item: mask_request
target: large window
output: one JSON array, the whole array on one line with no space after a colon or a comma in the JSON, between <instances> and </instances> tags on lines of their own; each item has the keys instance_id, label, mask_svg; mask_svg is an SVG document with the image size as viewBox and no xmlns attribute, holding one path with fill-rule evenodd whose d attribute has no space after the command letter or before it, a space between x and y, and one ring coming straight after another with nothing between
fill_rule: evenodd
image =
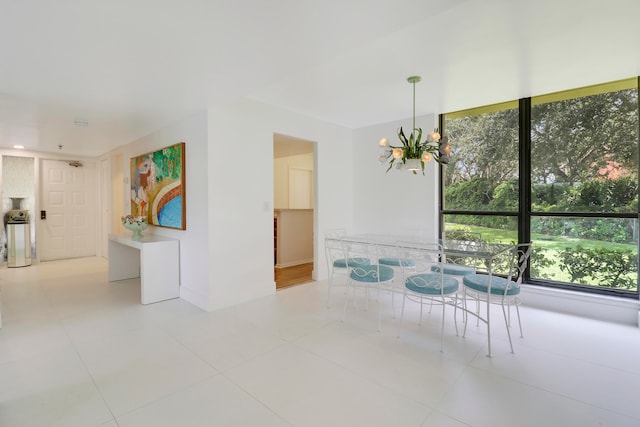
<instances>
[{"instance_id":1,"label":"large window","mask_svg":"<svg viewBox=\"0 0 640 427\"><path fill-rule=\"evenodd\" d=\"M509 103L475 111L446 115L445 132L453 142L451 161L445 169L445 190L443 203L446 210L455 211L511 212L517 214L519 205L518 194L518 178L519 174L518 157L519 147L518 142L519 120L517 103Z\"/></svg>"},{"instance_id":2,"label":"large window","mask_svg":"<svg viewBox=\"0 0 640 427\"><path fill-rule=\"evenodd\" d=\"M455 239L462 235L464 240L479 240L490 242L510 243L518 241L518 228L517 219L519 208L519 125L518 106L517 101L447 116L445 128L450 140L454 141L450 163L444 170L444 189L442 203L446 212L443 216L443 236ZM504 274L503 268L499 267L496 272Z\"/></svg>"},{"instance_id":3,"label":"large window","mask_svg":"<svg viewBox=\"0 0 640 427\"><path fill-rule=\"evenodd\" d=\"M530 283L573 288L638 297L638 142L639 136L638 79L631 79L613 83L521 100L516 102L442 115L442 128L452 142L453 153L450 164L444 167L441 208L444 232L456 229L479 233L484 241L505 241L504 230L511 230L511 241L530 241L534 243L529 273Z\"/></svg>"}]
</instances>

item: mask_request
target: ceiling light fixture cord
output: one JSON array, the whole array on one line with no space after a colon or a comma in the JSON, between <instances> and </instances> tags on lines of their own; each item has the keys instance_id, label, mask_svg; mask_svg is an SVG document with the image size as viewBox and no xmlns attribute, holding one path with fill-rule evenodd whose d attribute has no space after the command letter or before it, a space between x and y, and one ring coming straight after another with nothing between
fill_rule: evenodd
<instances>
[{"instance_id":1,"label":"ceiling light fixture cord","mask_svg":"<svg viewBox=\"0 0 640 427\"><path fill-rule=\"evenodd\" d=\"M413 90L413 119L412 130L412 134L414 133L416 128L415 121L416 116L415 109L415 104L416 106L415 99L415 85L416 81L414 80L409 80L412 82Z\"/></svg>"}]
</instances>

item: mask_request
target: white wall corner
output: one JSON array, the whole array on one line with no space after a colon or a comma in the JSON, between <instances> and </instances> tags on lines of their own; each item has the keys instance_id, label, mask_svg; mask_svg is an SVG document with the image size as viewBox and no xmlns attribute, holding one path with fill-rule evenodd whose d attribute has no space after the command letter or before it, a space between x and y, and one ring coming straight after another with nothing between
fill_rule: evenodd
<instances>
[{"instance_id":1,"label":"white wall corner","mask_svg":"<svg viewBox=\"0 0 640 427\"><path fill-rule=\"evenodd\" d=\"M180 298L201 309L201 310L208 311L209 309L209 304L208 297L197 292L181 284L180 289Z\"/></svg>"}]
</instances>

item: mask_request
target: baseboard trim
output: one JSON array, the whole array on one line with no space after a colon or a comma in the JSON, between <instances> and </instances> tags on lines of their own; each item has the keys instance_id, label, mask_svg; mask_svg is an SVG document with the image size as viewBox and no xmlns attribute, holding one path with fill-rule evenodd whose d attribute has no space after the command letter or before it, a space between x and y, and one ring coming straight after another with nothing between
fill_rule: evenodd
<instances>
[{"instance_id":1,"label":"baseboard trim","mask_svg":"<svg viewBox=\"0 0 640 427\"><path fill-rule=\"evenodd\" d=\"M523 305L582 316L612 322L638 326L640 319L640 301L631 299L602 295L597 295L581 292L530 285L522 285L521 298Z\"/></svg>"},{"instance_id":2,"label":"baseboard trim","mask_svg":"<svg viewBox=\"0 0 640 427\"><path fill-rule=\"evenodd\" d=\"M291 267L304 264L312 263L314 262L313 258L309 258L311 259L308 259L292 261L284 263L279 263L275 265L275 268L284 268Z\"/></svg>"}]
</instances>

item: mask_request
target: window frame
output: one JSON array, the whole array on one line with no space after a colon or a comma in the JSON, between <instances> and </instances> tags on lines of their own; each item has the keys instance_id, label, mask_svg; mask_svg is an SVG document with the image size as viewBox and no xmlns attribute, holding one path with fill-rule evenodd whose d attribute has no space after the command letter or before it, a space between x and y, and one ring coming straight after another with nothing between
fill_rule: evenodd
<instances>
[{"instance_id":1,"label":"window frame","mask_svg":"<svg viewBox=\"0 0 640 427\"><path fill-rule=\"evenodd\" d=\"M439 115L439 127L443 135L446 135L445 118L456 118L476 114L481 114L508 108L514 108L516 101L518 110L519 139L518 143L519 153L519 196L518 211L474 211L445 209L444 191L445 177L444 165L439 166L439 236L443 236L445 224L445 215L509 216L517 216L518 230L518 243L531 241L531 218L548 216L557 217L597 218L617 218L636 219L640 224L640 203L636 212L545 212L532 210L531 179L531 123L532 105L580 97L632 88L636 88L640 92L640 76L632 78L532 97L471 109ZM539 286L635 299L640 299L640 267L638 270L637 287L635 291L574 283L570 283L530 277L530 269L528 265L524 275L524 283ZM638 136L640 140L640 93L638 99ZM639 148L637 162L640 178L640 150ZM640 240L638 246L638 256L640 265ZM640 181L638 187L638 198L640 201Z\"/></svg>"}]
</instances>

